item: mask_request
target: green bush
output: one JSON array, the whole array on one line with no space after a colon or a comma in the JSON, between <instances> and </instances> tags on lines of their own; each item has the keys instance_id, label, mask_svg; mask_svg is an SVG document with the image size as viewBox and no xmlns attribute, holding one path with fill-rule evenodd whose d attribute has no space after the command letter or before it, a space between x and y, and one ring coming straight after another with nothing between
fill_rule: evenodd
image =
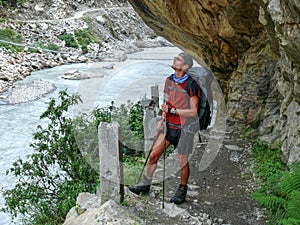
<instances>
[{"instance_id":1,"label":"green bush","mask_svg":"<svg viewBox=\"0 0 300 225\"><path fill-rule=\"evenodd\" d=\"M262 206L266 207L270 219L269 224L284 225L300 224L300 163L296 163L289 167L289 171L276 176L272 176L266 186L264 186L253 194L254 199L258 201Z\"/></svg>"},{"instance_id":2,"label":"green bush","mask_svg":"<svg viewBox=\"0 0 300 225\"><path fill-rule=\"evenodd\" d=\"M120 126L124 158L134 156L143 156L143 151L142 151L144 143L143 120L143 108L140 102L132 103L128 101L126 105L124 103L119 107L115 107L113 101L110 106L105 108L96 108L93 112L96 119L96 126L98 126L100 122L109 122L114 121L118 122Z\"/></svg>"},{"instance_id":3,"label":"green bush","mask_svg":"<svg viewBox=\"0 0 300 225\"><path fill-rule=\"evenodd\" d=\"M108 122L115 121L119 122L123 141L123 145L125 178L125 182L136 182L144 160L143 151L135 151L143 149L143 109L140 102L134 104L129 102L116 108L112 103L109 107L97 108L89 114L84 113L73 119L66 116L69 108L78 103L81 99L76 95L70 95L65 91L60 91L58 100L53 99L49 102L47 110L41 115L40 119L47 119L49 122L47 127L37 126L37 130L33 136L33 143L29 144L33 148L34 152L26 161L20 159L14 162L12 166L6 173L11 174L18 179L13 189L3 191L3 195L5 199L5 206L2 211L10 213L14 219L17 216L22 216L24 224L62 224L67 213L75 204L77 195L82 192L87 192L94 193L99 182L99 176L97 172L99 168L99 153L97 129L100 122Z\"/></svg>"},{"instance_id":4,"label":"green bush","mask_svg":"<svg viewBox=\"0 0 300 225\"><path fill-rule=\"evenodd\" d=\"M54 51L59 51L60 48L57 44L53 43L47 43L49 44L45 45L45 49L51 50Z\"/></svg>"},{"instance_id":5,"label":"green bush","mask_svg":"<svg viewBox=\"0 0 300 225\"><path fill-rule=\"evenodd\" d=\"M75 36L77 40L81 47L83 53L87 53L88 51L88 45L92 43L97 43L99 42L97 38L91 34L90 30L88 29L80 29L75 31Z\"/></svg>"},{"instance_id":6,"label":"green bush","mask_svg":"<svg viewBox=\"0 0 300 225\"><path fill-rule=\"evenodd\" d=\"M49 103L47 110L42 114L40 118L49 120L49 124L44 128L39 125L33 137L33 143L29 144L33 148L34 152L25 162L21 159L14 162L12 167L6 172L18 178L14 188L3 192L5 200L5 207L1 210L12 214L13 218L19 215L24 216L24 223L37 224L59 224L63 222L67 213L71 207L75 206L76 198L80 192L95 192L96 187L99 183L99 175L86 161L76 143L72 119L67 117L66 113L70 107L78 102L81 99L75 95L69 95L64 91L59 92L59 100L52 99Z\"/></svg>"},{"instance_id":7,"label":"green bush","mask_svg":"<svg viewBox=\"0 0 300 225\"><path fill-rule=\"evenodd\" d=\"M271 177L274 174L279 174L283 171L285 170L286 166L282 161L280 156L281 152L281 150L277 148L270 148L268 144L264 141L258 140L255 144L252 149L252 156L254 159L254 167L262 185L266 185L265 184L270 176Z\"/></svg>"},{"instance_id":8,"label":"green bush","mask_svg":"<svg viewBox=\"0 0 300 225\"><path fill-rule=\"evenodd\" d=\"M44 50L43 49L47 50L58 51L59 51L60 47L54 43L44 44L39 42L39 43L34 44L36 45L31 46L28 48L28 52L37 53L41 52L38 49Z\"/></svg>"},{"instance_id":9,"label":"green bush","mask_svg":"<svg viewBox=\"0 0 300 225\"><path fill-rule=\"evenodd\" d=\"M66 47L77 48L79 47L73 35L71 34L64 34L57 37L59 38L59 39L63 41L65 41L65 45Z\"/></svg>"},{"instance_id":10,"label":"green bush","mask_svg":"<svg viewBox=\"0 0 300 225\"><path fill-rule=\"evenodd\" d=\"M24 0L2 0L0 1L0 5L1 5L5 7L9 6L16 7L24 2Z\"/></svg>"},{"instance_id":11,"label":"green bush","mask_svg":"<svg viewBox=\"0 0 300 225\"><path fill-rule=\"evenodd\" d=\"M6 41L15 43L20 44L22 43L22 35L16 32L12 29L8 28L3 28L5 29L0 29L0 39ZM20 46L19 46L2 42L0 42L0 47L4 47L5 48L13 51L14 52L20 52L25 48Z\"/></svg>"},{"instance_id":12,"label":"green bush","mask_svg":"<svg viewBox=\"0 0 300 225\"><path fill-rule=\"evenodd\" d=\"M121 140L120 140L122 148L124 165L124 180L125 184L135 184L137 180L139 172L141 171L145 158L143 148L144 148L143 117L143 108L140 102L134 103L129 102L118 107L115 106L113 101L110 106L101 108L98 107L93 110L91 114L83 114L75 119L77 143L83 151L90 165L94 168L99 168L99 160L98 162L99 154L98 141L97 128L101 122L110 122L115 121L119 123L121 135Z\"/></svg>"},{"instance_id":13,"label":"green bush","mask_svg":"<svg viewBox=\"0 0 300 225\"><path fill-rule=\"evenodd\" d=\"M253 193L253 198L260 204L266 208L269 218L269 224L284 225L300 224L300 164L296 163L288 168L286 166L281 160L280 156L281 152L279 149L270 148L268 144L262 141L258 140L252 149L252 155L254 159L254 168L259 179L258 182L261 185L259 189Z\"/></svg>"}]
</instances>

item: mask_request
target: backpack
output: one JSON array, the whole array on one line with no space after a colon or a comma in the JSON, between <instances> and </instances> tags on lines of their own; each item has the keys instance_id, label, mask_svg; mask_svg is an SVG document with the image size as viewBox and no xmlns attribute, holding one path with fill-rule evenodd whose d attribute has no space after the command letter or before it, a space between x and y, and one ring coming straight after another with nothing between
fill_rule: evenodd
<instances>
[{"instance_id":1,"label":"backpack","mask_svg":"<svg viewBox=\"0 0 300 225\"><path fill-rule=\"evenodd\" d=\"M213 76L210 70L207 69L203 67L191 67L193 68L189 69L188 74L192 79L187 79L186 89L187 95L189 92L190 88L193 81L194 80L196 81L200 88L200 96L201 96L199 100L197 112L198 112L198 117L195 118L197 119L191 119L189 122L188 128L187 129L192 132L196 132L200 130L206 130L209 125L210 125L212 116L212 112L211 107L213 103L213 99L212 95L211 86L213 80Z\"/></svg>"}]
</instances>

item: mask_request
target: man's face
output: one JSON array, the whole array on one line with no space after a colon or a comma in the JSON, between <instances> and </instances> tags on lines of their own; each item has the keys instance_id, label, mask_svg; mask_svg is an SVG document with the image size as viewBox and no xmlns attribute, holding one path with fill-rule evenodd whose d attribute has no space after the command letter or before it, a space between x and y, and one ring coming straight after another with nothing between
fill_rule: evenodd
<instances>
[{"instance_id":1,"label":"man's face","mask_svg":"<svg viewBox=\"0 0 300 225\"><path fill-rule=\"evenodd\" d=\"M184 60L182 56L178 55L179 56L175 56L173 60L172 68L175 70L185 70L186 65L184 65Z\"/></svg>"}]
</instances>

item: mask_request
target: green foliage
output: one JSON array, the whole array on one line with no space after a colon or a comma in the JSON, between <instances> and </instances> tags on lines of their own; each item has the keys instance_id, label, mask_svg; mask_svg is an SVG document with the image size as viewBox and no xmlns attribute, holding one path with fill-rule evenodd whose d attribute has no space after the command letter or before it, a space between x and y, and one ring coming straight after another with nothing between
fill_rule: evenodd
<instances>
[{"instance_id":1,"label":"green foliage","mask_svg":"<svg viewBox=\"0 0 300 225\"><path fill-rule=\"evenodd\" d=\"M106 108L96 108L93 113L96 119L96 126L98 126L100 122L109 122L114 121L118 122L120 126L122 142L124 157L131 156L141 156L143 153L142 149L143 149L144 132L143 131L143 108L140 102L132 103L128 101L127 105L123 104L118 107L115 107L113 101L110 106Z\"/></svg>"},{"instance_id":2,"label":"green foliage","mask_svg":"<svg viewBox=\"0 0 300 225\"><path fill-rule=\"evenodd\" d=\"M65 45L66 47L77 48L79 47L73 35L71 34L64 34L57 37L59 38L59 39L63 41L65 41Z\"/></svg>"},{"instance_id":3,"label":"green foliage","mask_svg":"<svg viewBox=\"0 0 300 225\"><path fill-rule=\"evenodd\" d=\"M99 43L99 40L91 33L90 29L80 29L75 31L75 36L77 39L77 40L81 47L83 53L87 53L88 51L88 45L92 43Z\"/></svg>"},{"instance_id":4,"label":"green foliage","mask_svg":"<svg viewBox=\"0 0 300 225\"><path fill-rule=\"evenodd\" d=\"M106 122L110 123L113 121L118 122L120 126L121 136L121 143L123 155L124 179L124 184L135 184L145 159L143 150L144 146L143 120L143 108L140 102L134 103L129 102L118 107L115 106L113 101L110 106L101 108L98 107L93 110L91 114L83 114L76 118L76 132L77 142L83 151L90 165L93 165L93 168L99 168L99 152L97 130L98 127L101 122Z\"/></svg>"},{"instance_id":5,"label":"green foliage","mask_svg":"<svg viewBox=\"0 0 300 225\"><path fill-rule=\"evenodd\" d=\"M124 160L123 168L124 170L124 184L128 186L137 184L140 173L141 172L145 161L145 157L136 157L130 156L132 157L126 157Z\"/></svg>"},{"instance_id":6,"label":"green foliage","mask_svg":"<svg viewBox=\"0 0 300 225\"><path fill-rule=\"evenodd\" d=\"M8 7L6 6L16 7L24 2L24 0L1 0L0 3L1 6Z\"/></svg>"},{"instance_id":7,"label":"green foliage","mask_svg":"<svg viewBox=\"0 0 300 225\"><path fill-rule=\"evenodd\" d=\"M283 192L288 195L294 190L299 190L300 192L300 171L299 164L296 163L291 166L291 173L287 173L285 174L285 178L281 183L281 187Z\"/></svg>"},{"instance_id":8,"label":"green foliage","mask_svg":"<svg viewBox=\"0 0 300 225\"><path fill-rule=\"evenodd\" d=\"M22 43L22 35L16 32L12 29L8 28L3 28L5 29L0 29L0 39L5 41L12 42L20 44ZM5 48L13 51L14 52L19 52L23 50L25 48L18 46L6 43L0 42L0 47L4 47Z\"/></svg>"},{"instance_id":9,"label":"green foliage","mask_svg":"<svg viewBox=\"0 0 300 225\"><path fill-rule=\"evenodd\" d=\"M254 199L255 199L262 205L268 209L276 210L275 211L275 212L279 210L283 210L286 206L285 206L287 202L286 201L284 198L271 195L267 195L266 193L261 192L257 192L253 194Z\"/></svg>"},{"instance_id":10,"label":"green foliage","mask_svg":"<svg viewBox=\"0 0 300 225\"><path fill-rule=\"evenodd\" d=\"M59 39L65 41L66 45L66 47L78 48L80 46L82 51L84 54L88 52L88 45L92 43L96 43L97 44L101 47L102 46L98 37L94 34L94 30L92 18L84 15L83 20L87 23L88 27L87 29L80 29L75 31L74 34L75 35L70 34L66 34L58 36Z\"/></svg>"},{"instance_id":11,"label":"green foliage","mask_svg":"<svg viewBox=\"0 0 300 225\"><path fill-rule=\"evenodd\" d=\"M116 33L113 27L114 27L114 24L111 18L106 14L105 14L101 16L106 19L104 20L106 20L108 24L107 25L109 28L111 34L113 38L121 40L120 39L120 38L117 33L117 31Z\"/></svg>"},{"instance_id":12,"label":"green foliage","mask_svg":"<svg viewBox=\"0 0 300 225\"><path fill-rule=\"evenodd\" d=\"M95 192L96 188L99 183L99 176L97 172L99 167L99 153L97 129L100 122L107 122L116 121L120 124L121 134L123 138L123 151L125 160L124 167L126 183L135 183L144 161L142 140L143 138L143 109L140 102L134 104L130 103L116 107L112 103L109 107L101 108L97 108L90 114L83 114L74 119L67 117L69 108L78 103L81 99L76 95L70 95L65 91L60 91L58 100L53 99L49 102L47 110L39 118L49 120L48 126L44 127L38 125L36 131L33 136L33 141L30 146L35 150L26 160L18 159L6 173L11 174L17 178L16 184L13 189L3 191L3 195L5 199L5 206L2 211L10 213L12 217L23 216L23 224L61 224L64 220L67 213L71 207L75 206L76 198L80 192Z\"/></svg>"},{"instance_id":13,"label":"green foliage","mask_svg":"<svg viewBox=\"0 0 300 225\"><path fill-rule=\"evenodd\" d=\"M129 110L129 127L132 132L133 132L134 136L135 136L141 139L144 139L143 124L143 107L141 103L139 101L138 103L129 105L130 109Z\"/></svg>"},{"instance_id":14,"label":"green foliage","mask_svg":"<svg viewBox=\"0 0 300 225\"><path fill-rule=\"evenodd\" d=\"M260 204L266 208L270 219L269 224L284 225L300 224L300 163L295 163L288 168L288 170L280 160L280 152L275 149L269 148L266 142L258 141L253 148L253 152L255 168L259 176L260 180L261 188L253 194L253 198Z\"/></svg>"},{"instance_id":15,"label":"green foliage","mask_svg":"<svg viewBox=\"0 0 300 225\"><path fill-rule=\"evenodd\" d=\"M24 216L24 223L35 224L59 224L63 222L67 213L75 204L76 198L80 192L95 192L96 186L99 182L99 176L95 170L91 168L84 158L76 143L72 119L66 116L69 108L80 101L79 95L69 95L64 91L59 92L59 100L52 99L49 103L47 110L39 118L49 120L49 124L45 127L38 125L37 130L33 136L33 143L29 144L33 148L34 152L26 161L19 159L13 163L13 165L7 172L18 178L15 187L9 190L5 190L3 194L5 199L5 207L1 210L12 214L13 218L19 215Z\"/></svg>"},{"instance_id":16,"label":"green foliage","mask_svg":"<svg viewBox=\"0 0 300 225\"><path fill-rule=\"evenodd\" d=\"M82 19L83 19L86 24L87 22L87 24L89 28L90 31L92 28L92 18L89 16L84 15Z\"/></svg>"},{"instance_id":17,"label":"green foliage","mask_svg":"<svg viewBox=\"0 0 300 225\"><path fill-rule=\"evenodd\" d=\"M45 45L45 49L56 51L59 51L60 48L57 44L53 43L49 43Z\"/></svg>"},{"instance_id":18,"label":"green foliage","mask_svg":"<svg viewBox=\"0 0 300 225\"><path fill-rule=\"evenodd\" d=\"M264 185L271 176L275 174L279 174L284 170L286 166L285 165L281 160L280 156L281 152L280 149L276 148L270 148L268 144L264 141L258 140L252 149L252 156L254 159L254 167L258 176L263 184Z\"/></svg>"},{"instance_id":19,"label":"green foliage","mask_svg":"<svg viewBox=\"0 0 300 225\"><path fill-rule=\"evenodd\" d=\"M29 47L28 52L37 53L41 52L38 50L39 49L43 50L41 49L43 49L55 51L59 51L60 47L54 43L45 44L40 42L38 43L37 43L33 46L31 46L35 48L32 48ZM38 48L37 50L36 47L37 48Z\"/></svg>"},{"instance_id":20,"label":"green foliage","mask_svg":"<svg viewBox=\"0 0 300 225\"><path fill-rule=\"evenodd\" d=\"M299 225L300 224L300 220L292 218L287 218L289 219L284 219L280 221L282 225Z\"/></svg>"},{"instance_id":21,"label":"green foliage","mask_svg":"<svg viewBox=\"0 0 300 225\"><path fill-rule=\"evenodd\" d=\"M263 187L259 190L253 194L254 199L256 200L267 209L269 214L270 220L270 224L277 224L282 225L289 224L300 224L300 163L296 163L290 167L290 171L287 172L283 172L281 176L278 176L278 183L276 184L277 188L272 190L269 186Z\"/></svg>"}]
</instances>

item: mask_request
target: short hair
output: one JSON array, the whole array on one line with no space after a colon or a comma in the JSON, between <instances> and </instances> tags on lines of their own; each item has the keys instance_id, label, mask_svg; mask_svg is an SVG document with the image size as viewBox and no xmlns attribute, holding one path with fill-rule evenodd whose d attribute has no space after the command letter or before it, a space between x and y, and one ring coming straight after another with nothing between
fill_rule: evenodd
<instances>
[{"instance_id":1,"label":"short hair","mask_svg":"<svg viewBox=\"0 0 300 225\"><path fill-rule=\"evenodd\" d=\"M190 69L193 65L193 58L188 53L184 52L183 52L178 55L182 57L183 57L184 61L184 64L186 64L190 67L187 68Z\"/></svg>"}]
</instances>

